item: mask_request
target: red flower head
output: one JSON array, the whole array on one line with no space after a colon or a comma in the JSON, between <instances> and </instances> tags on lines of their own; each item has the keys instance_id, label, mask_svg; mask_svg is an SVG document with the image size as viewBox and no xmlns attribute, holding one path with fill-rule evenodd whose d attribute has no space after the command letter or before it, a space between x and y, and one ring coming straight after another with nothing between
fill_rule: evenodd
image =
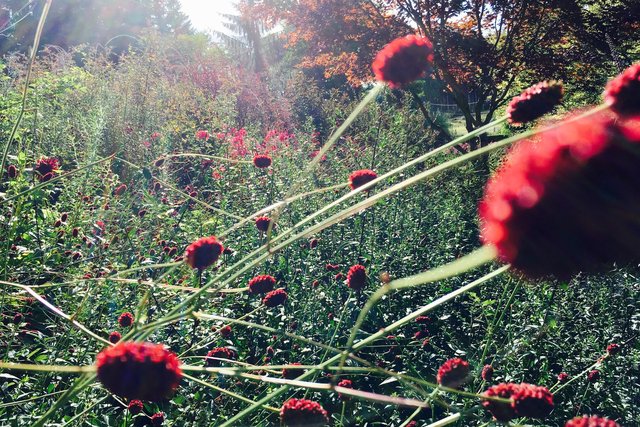
<instances>
[{"instance_id":1,"label":"red flower head","mask_svg":"<svg viewBox=\"0 0 640 427\"><path fill-rule=\"evenodd\" d=\"M564 93L564 89L562 83L554 81L544 81L530 87L521 94L513 98L507 107L506 112L508 118L508 122L513 125L521 125L532 121L548 113L561 102Z\"/></svg>"},{"instance_id":2,"label":"red flower head","mask_svg":"<svg viewBox=\"0 0 640 427\"><path fill-rule=\"evenodd\" d=\"M588 417L586 416L573 418L573 419L566 422L565 427L621 427L618 423L608 419L595 416Z\"/></svg>"},{"instance_id":3,"label":"red flower head","mask_svg":"<svg viewBox=\"0 0 640 427\"><path fill-rule=\"evenodd\" d=\"M109 334L108 340L112 343L114 344L120 341L122 336L121 335L119 332L115 331Z\"/></svg>"},{"instance_id":4,"label":"red flower head","mask_svg":"<svg viewBox=\"0 0 640 427\"><path fill-rule=\"evenodd\" d=\"M297 399L293 398L286 401L283 405L280 412L280 416L282 424L288 427L320 427L329 423L328 415L326 411L319 403L304 399Z\"/></svg>"},{"instance_id":5,"label":"red flower head","mask_svg":"<svg viewBox=\"0 0 640 427\"><path fill-rule=\"evenodd\" d=\"M36 161L36 165L34 169L37 179L41 182L45 182L53 178L59 168L59 163L57 159L53 157L42 157Z\"/></svg>"},{"instance_id":6,"label":"red flower head","mask_svg":"<svg viewBox=\"0 0 640 427\"><path fill-rule=\"evenodd\" d=\"M151 416L151 422L153 426L159 426L163 425L165 417L164 418L164 413L160 412L156 413Z\"/></svg>"},{"instance_id":7,"label":"red flower head","mask_svg":"<svg viewBox=\"0 0 640 427\"><path fill-rule=\"evenodd\" d=\"M289 368L283 368L282 371L282 377L286 379L294 379L300 376L305 373L305 369ZM293 363L288 364L290 365L301 365L301 363L295 362Z\"/></svg>"},{"instance_id":8,"label":"red flower head","mask_svg":"<svg viewBox=\"0 0 640 427\"><path fill-rule=\"evenodd\" d=\"M391 88L400 88L416 80L425 76L432 68L434 57L433 44L426 38L413 35L409 35L404 37L398 38L385 46L377 55L372 65L373 71L377 80L387 82Z\"/></svg>"},{"instance_id":9,"label":"red flower head","mask_svg":"<svg viewBox=\"0 0 640 427\"><path fill-rule=\"evenodd\" d=\"M337 385L340 387L349 388L353 388L353 384L351 380L347 379L345 379L340 381ZM349 396L338 393L338 397L342 400L345 401L349 399Z\"/></svg>"},{"instance_id":10,"label":"red flower head","mask_svg":"<svg viewBox=\"0 0 640 427\"><path fill-rule=\"evenodd\" d=\"M209 132L205 130L198 130L196 133L196 139L201 140L205 140L209 139Z\"/></svg>"},{"instance_id":11,"label":"red flower head","mask_svg":"<svg viewBox=\"0 0 640 427\"><path fill-rule=\"evenodd\" d=\"M501 259L531 277L557 276L567 278L580 271L594 271L616 262L622 263L640 260L638 251L640 224L636 219L640 213L640 173L635 156L629 154L640 148L640 121L617 122L605 115L597 115L567 123L554 130L543 133L539 142L526 141L511 152L503 165L489 182L479 209L482 225L482 237L485 243L495 245Z\"/></svg>"},{"instance_id":12,"label":"red flower head","mask_svg":"<svg viewBox=\"0 0 640 427\"><path fill-rule=\"evenodd\" d=\"M604 92L604 98L605 102L612 110L620 115L626 116L640 114L640 62L629 67L622 73L608 83Z\"/></svg>"},{"instance_id":13,"label":"red flower head","mask_svg":"<svg viewBox=\"0 0 640 427\"><path fill-rule=\"evenodd\" d=\"M115 196L119 196L123 194L127 189L127 188L126 184L122 184L116 188L113 193Z\"/></svg>"},{"instance_id":14,"label":"red flower head","mask_svg":"<svg viewBox=\"0 0 640 427\"><path fill-rule=\"evenodd\" d=\"M131 414L134 415L141 413L144 409L143 402L139 400L131 400L128 405L128 409Z\"/></svg>"},{"instance_id":15,"label":"red flower head","mask_svg":"<svg viewBox=\"0 0 640 427\"><path fill-rule=\"evenodd\" d=\"M558 373L557 379L559 383L563 383L569 380L569 376L567 373L563 372L562 371L559 375Z\"/></svg>"},{"instance_id":16,"label":"red flower head","mask_svg":"<svg viewBox=\"0 0 640 427\"><path fill-rule=\"evenodd\" d=\"M226 325L219 330L220 335L224 338L227 338L231 336L233 332L232 333L232 329L230 325Z\"/></svg>"},{"instance_id":17,"label":"red flower head","mask_svg":"<svg viewBox=\"0 0 640 427\"><path fill-rule=\"evenodd\" d=\"M522 383L512 396L513 400L513 407L516 413L520 417L526 417L540 419L544 419L550 414L554 407L553 400L553 396L547 388L528 384Z\"/></svg>"},{"instance_id":18,"label":"red flower head","mask_svg":"<svg viewBox=\"0 0 640 427\"><path fill-rule=\"evenodd\" d=\"M265 306L270 307L275 307L279 305L283 305L288 297L287 292L283 289L276 289L266 294L262 301Z\"/></svg>"},{"instance_id":19,"label":"red flower head","mask_svg":"<svg viewBox=\"0 0 640 427\"><path fill-rule=\"evenodd\" d=\"M337 264L335 264L327 263L325 267L327 271L335 271L339 269L341 267Z\"/></svg>"},{"instance_id":20,"label":"red flower head","mask_svg":"<svg viewBox=\"0 0 640 427\"><path fill-rule=\"evenodd\" d=\"M418 316L415 320L416 323L421 324L429 324L431 321L430 317L426 316Z\"/></svg>"},{"instance_id":21,"label":"red flower head","mask_svg":"<svg viewBox=\"0 0 640 427\"><path fill-rule=\"evenodd\" d=\"M483 380L488 382L491 381L494 373L494 368L490 365L485 365L482 370L481 375L481 377Z\"/></svg>"},{"instance_id":22,"label":"red flower head","mask_svg":"<svg viewBox=\"0 0 640 427\"><path fill-rule=\"evenodd\" d=\"M270 156L266 155L255 155L253 159L253 161L254 165L258 168L267 168L272 165L272 160Z\"/></svg>"},{"instance_id":23,"label":"red flower head","mask_svg":"<svg viewBox=\"0 0 640 427\"><path fill-rule=\"evenodd\" d=\"M215 263L218 259L223 250L223 245L217 240L215 236L210 236L201 238L189 245L186 249L184 256L188 265L199 270L203 270Z\"/></svg>"},{"instance_id":24,"label":"red flower head","mask_svg":"<svg viewBox=\"0 0 640 427\"><path fill-rule=\"evenodd\" d=\"M260 275L251 279L248 284L249 292L253 294L261 294L269 292L273 290L276 284L276 280L273 276L269 275Z\"/></svg>"},{"instance_id":25,"label":"red flower head","mask_svg":"<svg viewBox=\"0 0 640 427\"><path fill-rule=\"evenodd\" d=\"M489 411L496 420L503 422L508 421L516 417L515 410L512 403L506 403L490 400L483 400L482 403L483 407ZM518 390L520 386L518 384L510 383L502 383L491 387L484 392L483 395L489 397L496 397L510 399Z\"/></svg>"},{"instance_id":26,"label":"red flower head","mask_svg":"<svg viewBox=\"0 0 640 427\"><path fill-rule=\"evenodd\" d=\"M259 231L263 232L267 232L271 220L270 218L265 216L261 216L261 217L256 218L255 223L256 226Z\"/></svg>"},{"instance_id":27,"label":"red flower head","mask_svg":"<svg viewBox=\"0 0 640 427\"><path fill-rule=\"evenodd\" d=\"M352 172L349 178L349 184L352 190L354 190L359 187L364 185L373 180L377 178L377 174L371 170L365 169L363 170L359 170Z\"/></svg>"},{"instance_id":28,"label":"red flower head","mask_svg":"<svg viewBox=\"0 0 640 427\"><path fill-rule=\"evenodd\" d=\"M171 396L178 386L182 375L180 368L180 362L176 355L163 346L158 344L131 342L122 342L114 346L106 348L97 355L96 362L98 379L107 389L116 395L130 399L136 399L148 401L158 401Z\"/></svg>"},{"instance_id":29,"label":"red flower head","mask_svg":"<svg viewBox=\"0 0 640 427\"><path fill-rule=\"evenodd\" d=\"M205 365L209 367L219 367L223 362L215 359L221 359L236 360L236 353L232 350L228 348L224 347L218 347L208 352L205 358Z\"/></svg>"},{"instance_id":30,"label":"red flower head","mask_svg":"<svg viewBox=\"0 0 640 427\"><path fill-rule=\"evenodd\" d=\"M592 370L587 374L587 378L589 382L595 382L599 380L600 378L600 371L598 370Z\"/></svg>"},{"instance_id":31,"label":"red flower head","mask_svg":"<svg viewBox=\"0 0 640 427\"><path fill-rule=\"evenodd\" d=\"M348 272L347 277L347 286L352 289L356 291L363 289L366 284L366 270L364 266L358 264L351 267Z\"/></svg>"},{"instance_id":32,"label":"red flower head","mask_svg":"<svg viewBox=\"0 0 640 427\"><path fill-rule=\"evenodd\" d=\"M154 132L150 135L150 139L153 140L155 140L161 137L161 134L158 132Z\"/></svg>"},{"instance_id":33,"label":"red flower head","mask_svg":"<svg viewBox=\"0 0 640 427\"><path fill-rule=\"evenodd\" d=\"M469 363L459 358L454 358L446 361L439 369L437 375L437 380L438 384L451 388L456 388L464 383L467 379L470 368Z\"/></svg>"},{"instance_id":34,"label":"red flower head","mask_svg":"<svg viewBox=\"0 0 640 427\"><path fill-rule=\"evenodd\" d=\"M129 312L124 312L119 316L118 321L119 325L122 327L129 327L133 324L134 318L134 316Z\"/></svg>"},{"instance_id":35,"label":"red flower head","mask_svg":"<svg viewBox=\"0 0 640 427\"><path fill-rule=\"evenodd\" d=\"M9 165L7 169L7 174L10 179L13 179L17 177L18 175L18 170L15 165Z\"/></svg>"},{"instance_id":36,"label":"red flower head","mask_svg":"<svg viewBox=\"0 0 640 427\"><path fill-rule=\"evenodd\" d=\"M620 347L619 345L615 343L612 343L607 346L607 353L612 356L620 352Z\"/></svg>"}]
</instances>

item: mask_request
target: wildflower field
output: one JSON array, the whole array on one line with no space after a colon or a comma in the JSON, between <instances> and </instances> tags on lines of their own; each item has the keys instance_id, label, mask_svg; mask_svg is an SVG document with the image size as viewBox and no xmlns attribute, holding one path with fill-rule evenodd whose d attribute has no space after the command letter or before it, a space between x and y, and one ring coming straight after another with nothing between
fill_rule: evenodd
<instances>
[{"instance_id":1,"label":"wildflower field","mask_svg":"<svg viewBox=\"0 0 640 427\"><path fill-rule=\"evenodd\" d=\"M227 31L197 32L177 1L33 0L0 5L0 426L536 426L593 427L640 426L640 49L640 5L635 1L602 1L244 0L236 2L236 15L225 15ZM465 133L452 137L453 122L464 122Z\"/></svg>"}]
</instances>

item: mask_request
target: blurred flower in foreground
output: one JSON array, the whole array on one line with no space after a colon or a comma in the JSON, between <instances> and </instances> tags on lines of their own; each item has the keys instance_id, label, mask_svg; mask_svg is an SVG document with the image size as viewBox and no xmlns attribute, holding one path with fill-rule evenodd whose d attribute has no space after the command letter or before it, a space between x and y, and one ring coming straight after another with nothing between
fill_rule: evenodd
<instances>
[{"instance_id":1,"label":"blurred flower in foreground","mask_svg":"<svg viewBox=\"0 0 640 427\"><path fill-rule=\"evenodd\" d=\"M426 38L413 35L409 35L394 40L385 46L377 55L372 65L373 71L377 80L387 82L391 88L400 88L416 80L425 76L432 69L434 57L433 44Z\"/></svg>"},{"instance_id":2,"label":"blurred flower in foreground","mask_svg":"<svg viewBox=\"0 0 640 427\"><path fill-rule=\"evenodd\" d=\"M215 236L210 236L201 238L187 247L185 254L186 263L193 268L203 270L217 261L223 250L223 245L217 240Z\"/></svg>"},{"instance_id":3,"label":"blurred flower in foreground","mask_svg":"<svg viewBox=\"0 0 640 427\"><path fill-rule=\"evenodd\" d=\"M615 112L621 115L626 116L640 114L640 62L629 67L622 73L608 83L604 92L604 99L606 104Z\"/></svg>"},{"instance_id":4,"label":"blurred flower in foreground","mask_svg":"<svg viewBox=\"0 0 640 427\"><path fill-rule=\"evenodd\" d=\"M544 81L530 87L518 96L514 97L507 107L506 112L509 123L513 125L521 125L534 120L553 110L561 101L564 93L562 83L554 81Z\"/></svg>"}]
</instances>

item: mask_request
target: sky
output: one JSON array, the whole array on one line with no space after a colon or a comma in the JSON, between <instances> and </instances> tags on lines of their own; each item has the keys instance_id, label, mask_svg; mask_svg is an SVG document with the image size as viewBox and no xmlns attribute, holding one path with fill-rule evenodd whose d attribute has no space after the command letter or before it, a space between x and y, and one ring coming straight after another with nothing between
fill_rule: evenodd
<instances>
[{"instance_id":1,"label":"sky","mask_svg":"<svg viewBox=\"0 0 640 427\"><path fill-rule=\"evenodd\" d=\"M226 29L221 25L224 20L219 14L221 13L232 14L236 13L234 6L237 0L180 0L183 12L189 17L194 28L208 33L212 30L224 31Z\"/></svg>"}]
</instances>

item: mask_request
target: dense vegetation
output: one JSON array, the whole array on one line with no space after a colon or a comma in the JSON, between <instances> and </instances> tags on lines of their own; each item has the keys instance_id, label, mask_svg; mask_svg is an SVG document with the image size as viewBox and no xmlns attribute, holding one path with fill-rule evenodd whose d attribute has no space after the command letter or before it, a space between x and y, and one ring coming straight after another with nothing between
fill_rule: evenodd
<instances>
[{"instance_id":1,"label":"dense vegetation","mask_svg":"<svg viewBox=\"0 0 640 427\"><path fill-rule=\"evenodd\" d=\"M407 179L519 131L502 120L487 135L451 146L357 194L350 194L349 177L354 170L391 171L465 133L503 116L509 99L540 78L564 78L567 94L549 124L570 110L599 103L605 82L638 58L638 49L626 40L637 26L623 22L611 29L609 47L597 44L598 23L622 17L625 2L562 2L566 7L554 9L553 2L537 2L543 10L556 10L531 29L527 23L540 9L524 10L517 19L505 2L485 2L497 14L489 20L509 19L522 43L544 30L552 58L535 49L522 58L521 45L505 46L490 33L473 34L477 2L399 2L397 17L388 14L393 2L248 2L224 51L205 37L184 28L175 2L168 2L128 49L96 46L92 38L71 39L60 48L43 46L35 62L11 45L0 65L0 141L7 154L0 181L0 337L2 360L0 425L145 425L153 414L164 412L164 426L278 425L281 404L291 396L317 401L328 411L333 425L426 425L460 412L455 425L490 425L494 422L477 395L498 382L524 382L547 387L554 393L554 411L543 420L519 419L529 425L561 426L576 414L603 415L625 426L638 425L640 382L640 291L636 268L613 266L603 273L532 281L490 262L440 280L418 283L383 296L354 331L363 308L385 284L454 262L482 247L477 210L486 180L505 154L503 149L464 162L359 209L347 210ZM92 366L114 331L127 338L162 343L179 356L186 374L173 398L145 403L141 414L133 415L128 400L110 393L93 378ZM411 13L421 3L446 9L447 28L428 35L451 57L438 53L435 73L401 90L371 84L370 60L384 44L430 16ZM354 397L331 391L340 364L335 355L348 346L350 335L361 341L441 297L484 276L483 284L355 349L338 378L352 380ZM197 270L184 263L185 248L205 236L217 236L226 249L212 267ZM470 380L459 391L438 389L436 375L441 364L457 356L471 363ZM270 274L288 294L285 304L269 307L248 290L250 279ZM241 369L208 373L199 368L221 366L204 356L219 346L231 350L222 365ZM347 272L358 263L366 268L367 282L361 291L346 286ZM323 38L336 29L328 23L358 34L337 34L331 52L317 56ZM284 366L303 364L289 379L306 372L305 383L278 383ZM259 34L287 9L283 35ZM255 219L266 214L276 221L266 233L256 228ZM56 158L58 167L46 178L42 172L42 158ZM267 168L255 167L255 154L269 155L273 163ZM241 411L276 391L283 393L246 412ZM444 99L456 109L453 116L434 105ZM132 326L123 326L118 317L129 311L134 317ZM315 20L319 5L333 20ZM494 367L493 378L481 377L485 364ZM343 25L337 20L352 17L362 25ZM610 343L620 344L619 354L606 353ZM383 25L365 19L375 11ZM583 10L584 25L578 28L576 14ZM363 104L362 112L352 121L348 116ZM11 364L42 365L41 371ZM357 51L359 58L338 55ZM572 381L557 379L563 371ZM262 23L255 15L272 17Z\"/></svg>"}]
</instances>

